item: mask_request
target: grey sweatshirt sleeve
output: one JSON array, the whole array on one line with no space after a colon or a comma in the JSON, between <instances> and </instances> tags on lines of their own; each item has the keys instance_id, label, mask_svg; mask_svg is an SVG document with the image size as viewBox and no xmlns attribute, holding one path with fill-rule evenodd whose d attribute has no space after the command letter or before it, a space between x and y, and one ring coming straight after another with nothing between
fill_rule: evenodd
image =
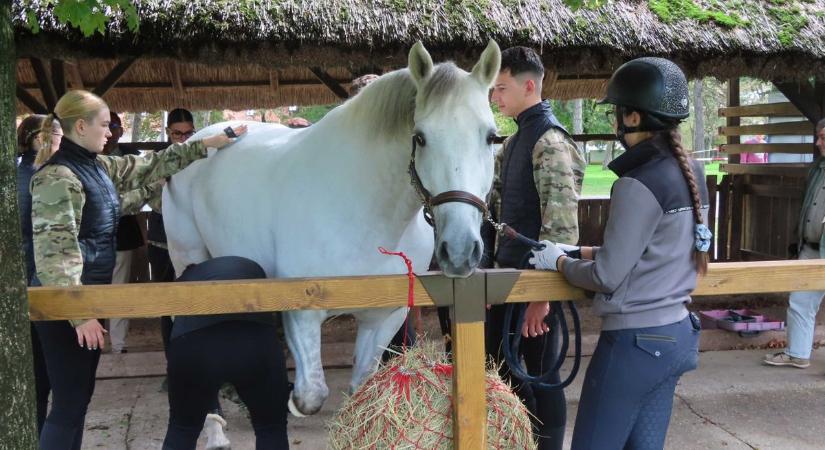
<instances>
[{"instance_id":1,"label":"grey sweatshirt sleeve","mask_svg":"<svg viewBox=\"0 0 825 450\"><path fill-rule=\"evenodd\" d=\"M642 183L632 178L619 178L614 184L612 191L608 223L605 231L604 242L592 261L586 260L568 259L564 261L563 271L566 278L573 285L596 292L611 293L615 291L639 261L663 216L662 208L652 192Z\"/></svg>"}]
</instances>

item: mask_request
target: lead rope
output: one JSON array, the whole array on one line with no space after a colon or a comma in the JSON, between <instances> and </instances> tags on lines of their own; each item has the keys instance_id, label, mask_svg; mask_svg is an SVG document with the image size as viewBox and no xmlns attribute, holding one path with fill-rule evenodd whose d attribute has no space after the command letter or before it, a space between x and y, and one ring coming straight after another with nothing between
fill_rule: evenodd
<instances>
[{"instance_id":1,"label":"lead rope","mask_svg":"<svg viewBox=\"0 0 825 450\"><path fill-rule=\"evenodd\" d=\"M381 254L401 257L403 260L407 268L408 286L408 308L412 308L414 305L414 289L415 275L413 271L412 261L402 252L392 252L387 250L383 247L379 247L378 249ZM409 331L409 313L405 318L404 324L403 347L407 348L407 338Z\"/></svg>"}]
</instances>

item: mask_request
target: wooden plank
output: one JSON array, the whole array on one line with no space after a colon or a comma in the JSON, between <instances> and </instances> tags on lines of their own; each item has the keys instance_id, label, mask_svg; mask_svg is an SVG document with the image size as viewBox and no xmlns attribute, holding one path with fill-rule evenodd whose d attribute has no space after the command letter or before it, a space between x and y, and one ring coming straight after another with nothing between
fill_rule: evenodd
<instances>
[{"instance_id":1,"label":"wooden plank","mask_svg":"<svg viewBox=\"0 0 825 450\"><path fill-rule=\"evenodd\" d=\"M732 178L731 201L731 219L730 244L730 259L736 261L740 261L740 251L742 244L743 221L745 212L744 206L743 179L744 175L740 175Z\"/></svg>"},{"instance_id":2,"label":"wooden plank","mask_svg":"<svg viewBox=\"0 0 825 450\"><path fill-rule=\"evenodd\" d=\"M740 106L741 101L740 90L740 81L738 77L728 80L727 92L728 96L728 107L735 107ZM725 124L729 127L736 127L742 124L739 117L728 117ZM739 136L727 136L726 141L727 144L741 144ZM740 157L737 153L729 157L729 162L734 163L740 163Z\"/></svg>"},{"instance_id":3,"label":"wooden plank","mask_svg":"<svg viewBox=\"0 0 825 450\"><path fill-rule=\"evenodd\" d=\"M800 187L764 184L743 184L744 194L752 195L762 197L787 198L801 198L804 194L804 189Z\"/></svg>"},{"instance_id":4,"label":"wooden plank","mask_svg":"<svg viewBox=\"0 0 825 450\"><path fill-rule=\"evenodd\" d=\"M771 163L769 164L720 164L720 170L729 174L734 175L752 174L755 175L770 175L800 178L806 177L810 168L810 164L802 163Z\"/></svg>"},{"instance_id":5,"label":"wooden plank","mask_svg":"<svg viewBox=\"0 0 825 450\"><path fill-rule=\"evenodd\" d=\"M122 60L116 64L101 82L93 89L93 93L101 97L103 97L122 77L134 63L138 59L133 57Z\"/></svg>"},{"instance_id":6,"label":"wooden plank","mask_svg":"<svg viewBox=\"0 0 825 450\"><path fill-rule=\"evenodd\" d=\"M719 215L717 229L718 235L716 240L717 244L717 252L716 261L727 261L729 253L729 241L728 241L730 221L730 213L729 209L730 203L730 181L731 175L724 175L718 188L719 192L718 201L719 199Z\"/></svg>"},{"instance_id":7,"label":"wooden plank","mask_svg":"<svg viewBox=\"0 0 825 450\"><path fill-rule=\"evenodd\" d=\"M386 307L398 307L407 305L407 275L321 278L315 279L283 279L172 283L149 283L61 288L53 287L28 288L31 320L80 319L94 317L156 317L164 315L189 315L306 309L328 309ZM802 290L825 290L825 260L719 263L710 263L708 275L699 279L696 295L718 295L739 293L784 292ZM586 298L583 291L567 284L562 275L554 272L529 270L522 272L506 302L580 300ZM434 306L433 302L418 280L415 287L415 303L420 306Z\"/></svg>"},{"instance_id":8,"label":"wooden plank","mask_svg":"<svg viewBox=\"0 0 825 450\"><path fill-rule=\"evenodd\" d=\"M270 90L274 92L276 92L279 88L279 72L276 70L270 70L269 73L269 78L270 76L269 82Z\"/></svg>"},{"instance_id":9,"label":"wooden plank","mask_svg":"<svg viewBox=\"0 0 825 450\"><path fill-rule=\"evenodd\" d=\"M795 135L808 136L813 134L814 128L812 123L808 121L795 121L791 122L785 122L755 125L729 126L719 127L719 134L726 136L761 135Z\"/></svg>"},{"instance_id":10,"label":"wooden plank","mask_svg":"<svg viewBox=\"0 0 825 450\"><path fill-rule=\"evenodd\" d=\"M453 429L454 443L454 448L458 450L474 450L487 448L486 438L487 434L486 425L487 413L486 396L485 343L484 322L459 323L456 319L452 323L453 353L453 377L454 421Z\"/></svg>"},{"instance_id":11,"label":"wooden plank","mask_svg":"<svg viewBox=\"0 0 825 450\"><path fill-rule=\"evenodd\" d=\"M729 154L754 153L781 153L804 154L810 154L814 147L812 143L773 143L771 144L724 144L720 146L720 151Z\"/></svg>"},{"instance_id":12,"label":"wooden plank","mask_svg":"<svg viewBox=\"0 0 825 450\"><path fill-rule=\"evenodd\" d=\"M148 283L98 286L82 286L67 288L45 287L29 289L30 315L33 320L78 319L97 317L156 317L166 315L195 315L222 312L275 311L303 309L338 309L355 307L360 304L366 307L397 307L406 305L408 282L406 275L370 277L344 277L320 279L273 279L267 280L181 283ZM415 288L415 304L423 306L434 304L421 283L417 282Z\"/></svg>"},{"instance_id":13,"label":"wooden plank","mask_svg":"<svg viewBox=\"0 0 825 450\"><path fill-rule=\"evenodd\" d=\"M718 115L721 117L787 117L802 116L802 114L791 102L774 103L738 106L723 107L718 109Z\"/></svg>"}]
</instances>

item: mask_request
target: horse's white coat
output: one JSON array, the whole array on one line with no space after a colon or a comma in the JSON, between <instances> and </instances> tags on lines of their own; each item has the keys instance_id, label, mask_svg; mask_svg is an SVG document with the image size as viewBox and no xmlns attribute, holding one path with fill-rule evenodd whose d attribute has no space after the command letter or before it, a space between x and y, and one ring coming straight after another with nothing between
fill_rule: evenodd
<instances>
[{"instance_id":1,"label":"horse's white coat","mask_svg":"<svg viewBox=\"0 0 825 450\"><path fill-rule=\"evenodd\" d=\"M229 147L195 163L172 178L163 192L163 212L171 257L177 274L190 264L225 255L243 256L258 262L270 277L315 277L404 273L405 267L399 258L381 255L377 247L404 252L413 260L415 272L426 271L434 250L433 231L423 220L420 203L407 173L413 131L423 134L427 144L418 149L417 168L423 183L434 195L447 190L464 190L484 199L492 185L493 153L487 138L496 128L486 95L500 65L500 51L492 41L471 74L448 64L433 66L429 55L419 43L410 51L410 68L384 75L309 129L292 130L275 124L249 123L248 134ZM328 394L320 359L320 327L328 311L288 311L283 314L287 343L297 363L293 406L307 415L319 411ZM469 204L449 203L435 207L437 260L448 275L467 276L477 264L480 256L480 213ZM374 369L380 354L403 322L407 308L354 310L358 325L351 389L355 389ZM197 139L220 132L226 123L207 127L191 138Z\"/></svg>"}]
</instances>

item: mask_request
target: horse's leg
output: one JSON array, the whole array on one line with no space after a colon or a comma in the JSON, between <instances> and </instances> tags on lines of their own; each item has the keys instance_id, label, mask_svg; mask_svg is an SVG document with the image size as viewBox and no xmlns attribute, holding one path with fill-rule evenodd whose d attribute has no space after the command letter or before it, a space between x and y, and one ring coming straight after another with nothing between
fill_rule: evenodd
<instances>
[{"instance_id":1,"label":"horse's leg","mask_svg":"<svg viewBox=\"0 0 825 450\"><path fill-rule=\"evenodd\" d=\"M353 313L358 323L355 353L355 361L349 390L353 393L376 368L385 349L403 323L408 311L406 307L400 308L381 308L360 310Z\"/></svg>"},{"instance_id":2,"label":"horse's leg","mask_svg":"<svg viewBox=\"0 0 825 450\"><path fill-rule=\"evenodd\" d=\"M291 412L297 416L315 414L320 410L328 396L329 390L326 384L321 359L321 324L327 316L327 310L303 310L301 311L287 311L282 314L286 340L296 366L294 386L289 402Z\"/></svg>"}]
</instances>

